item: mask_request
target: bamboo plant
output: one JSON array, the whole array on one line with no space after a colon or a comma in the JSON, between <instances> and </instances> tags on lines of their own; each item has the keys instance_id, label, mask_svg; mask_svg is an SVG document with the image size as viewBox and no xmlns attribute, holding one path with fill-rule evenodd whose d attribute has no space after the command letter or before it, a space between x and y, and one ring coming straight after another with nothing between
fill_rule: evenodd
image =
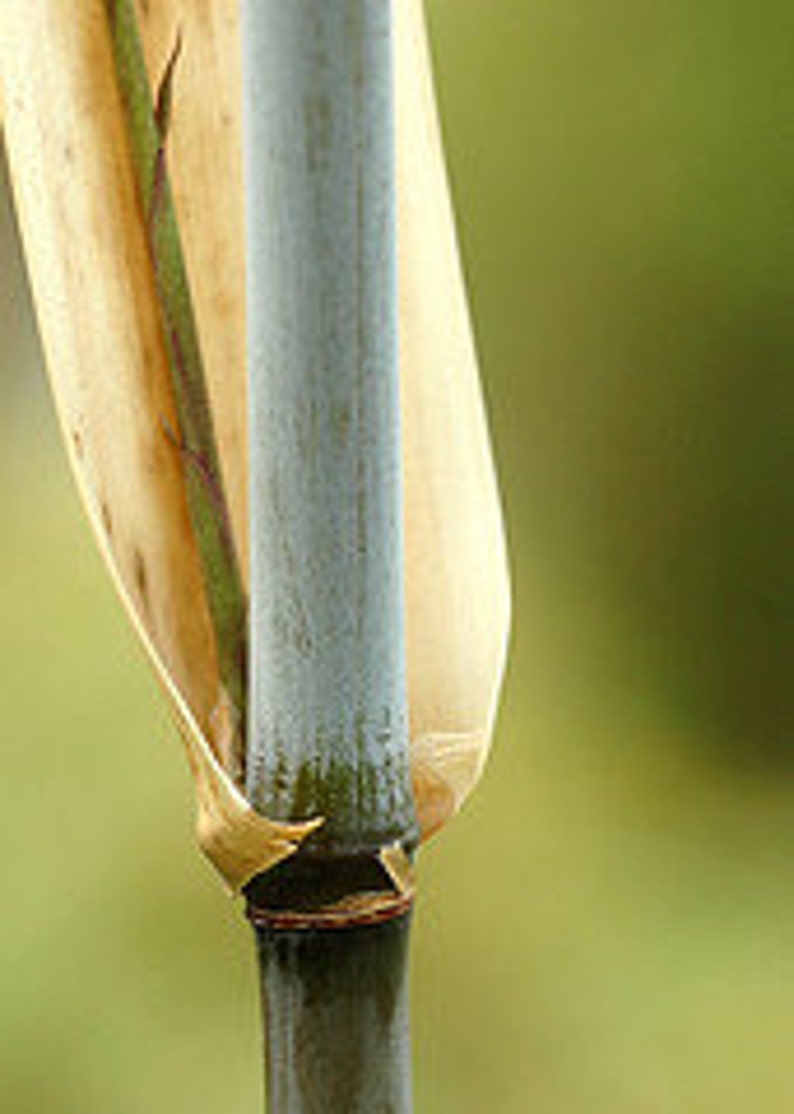
<instances>
[{"instance_id":1,"label":"bamboo plant","mask_svg":"<svg viewBox=\"0 0 794 1114\"><path fill-rule=\"evenodd\" d=\"M69 454L91 524L124 603L176 715L196 784L199 842L232 891L242 894L256 933L266 1022L269 1109L275 1112L410 1110L406 974L415 850L458 809L480 776L488 748L502 672L509 610L504 542L434 104L421 0L245 0L185 1L82 0L4 0L0 21L0 69L6 145L50 375Z\"/></svg>"}]
</instances>

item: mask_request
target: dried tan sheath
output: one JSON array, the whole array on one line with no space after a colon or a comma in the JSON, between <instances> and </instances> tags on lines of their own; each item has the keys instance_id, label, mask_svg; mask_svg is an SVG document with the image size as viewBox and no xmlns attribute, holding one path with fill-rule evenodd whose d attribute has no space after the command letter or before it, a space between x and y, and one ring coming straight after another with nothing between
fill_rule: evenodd
<instances>
[{"instance_id":1,"label":"dried tan sheath","mask_svg":"<svg viewBox=\"0 0 794 1114\"><path fill-rule=\"evenodd\" d=\"M42 336L65 439L86 509L120 595L176 713L196 783L200 844L234 889L294 851L313 825L279 825L255 814L223 767L223 708L197 559L190 535L179 458L163 432L163 419L174 420L145 239L134 191L102 0L3 0L0 16L0 55L7 148ZM395 2L398 127L398 216L406 535L407 661L413 773L418 817L425 836L440 827L466 797L480 775L490 739L509 627L509 595L502 527L439 138L420 0ZM240 130L240 44L236 0L165 0L138 10L151 75L160 76L179 30L184 41L175 86L169 163L196 308L222 462L238 544L246 565L246 501L243 213Z\"/></svg>"},{"instance_id":2,"label":"dried tan sheath","mask_svg":"<svg viewBox=\"0 0 794 1114\"><path fill-rule=\"evenodd\" d=\"M0 22L0 62L4 87L6 142L39 321L64 436L88 515L117 587L178 718L196 784L201 846L234 889L291 853L312 825L278 825L256 815L222 767L222 704L199 568L187 517L181 462L163 430L163 418L174 425L167 369L142 221L135 195L102 0L3 0ZM214 223L223 210L207 206L202 235L224 255L227 232ZM221 53L206 57L205 88L224 84ZM221 444L232 441L235 406L225 407ZM225 390L239 396L243 371L220 377ZM208 315L204 323L210 332L217 327L217 316ZM194 47L209 46L197 35Z\"/></svg>"},{"instance_id":3,"label":"dried tan sheath","mask_svg":"<svg viewBox=\"0 0 794 1114\"><path fill-rule=\"evenodd\" d=\"M421 828L427 834L439 828L462 803L479 780L490 745L505 662L510 622L510 593L504 533L436 110L422 0L396 0L397 186L404 483L406 512L405 547L407 668L413 779Z\"/></svg>"}]
</instances>

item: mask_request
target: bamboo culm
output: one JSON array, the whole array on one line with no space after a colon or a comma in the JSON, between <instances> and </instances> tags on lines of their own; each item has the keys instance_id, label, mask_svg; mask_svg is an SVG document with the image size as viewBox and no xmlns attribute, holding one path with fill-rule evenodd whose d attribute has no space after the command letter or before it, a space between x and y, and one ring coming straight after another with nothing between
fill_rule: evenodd
<instances>
[{"instance_id":1,"label":"bamboo culm","mask_svg":"<svg viewBox=\"0 0 794 1114\"><path fill-rule=\"evenodd\" d=\"M391 50L391 5L383 0L251 0L244 5L245 171L247 233L251 554L251 643L247 793L257 808L278 820L325 816L322 838L327 848L355 853L410 836L414 818L408 774L404 659Z\"/></svg>"},{"instance_id":2,"label":"bamboo culm","mask_svg":"<svg viewBox=\"0 0 794 1114\"><path fill-rule=\"evenodd\" d=\"M328 927L317 914L389 886L375 857L382 847L397 843L410 850L417 839L409 775L404 655L394 179L391 3L383 0L244 0L243 9L250 490L250 675L246 790L256 809L279 820L324 817L324 824L296 855L254 882L247 890L257 937L266 1032L270 1114L409 1114L411 1102L406 973L410 912L404 909L377 922Z\"/></svg>"},{"instance_id":3,"label":"bamboo culm","mask_svg":"<svg viewBox=\"0 0 794 1114\"><path fill-rule=\"evenodd\" d=\"M268 1037L267 1054L268 1109L275 1114L387 1114L403 1114L411 1109L411 1081L406 971L410 913L378 925L319 932L259 930L258 945L262 974L262 1003Z\"/></svg>"}]
</instances>

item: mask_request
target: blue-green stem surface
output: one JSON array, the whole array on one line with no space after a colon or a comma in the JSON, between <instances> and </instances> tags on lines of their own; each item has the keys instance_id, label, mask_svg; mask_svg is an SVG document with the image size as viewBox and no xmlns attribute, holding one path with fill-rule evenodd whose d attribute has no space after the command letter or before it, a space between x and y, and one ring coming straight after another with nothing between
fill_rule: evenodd
<instances>
[{"instance_id":1,"label":"blue-green stem surface","mask_svg":"<svg viewBox=\"0 0 794 1114\"><path fill-rule=\"evenodd\" d=\"M383 0L249 0L244 6L244 117L247 218L251 537L251 674L246 791L258 809L279 819L326 817L318 842L326 852L353 853L413 837L414 821L408 773L404 661L391 49L391 5Z\"/></svg>"}]
</instances>

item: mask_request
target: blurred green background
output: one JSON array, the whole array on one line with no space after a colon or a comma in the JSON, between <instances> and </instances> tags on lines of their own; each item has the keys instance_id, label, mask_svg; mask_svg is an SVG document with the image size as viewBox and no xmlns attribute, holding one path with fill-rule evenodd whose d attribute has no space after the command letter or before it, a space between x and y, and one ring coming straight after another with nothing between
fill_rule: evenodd
<instances>
[{"instance_id":1,"label":"blurred green background","mask_svg":"<svg viewBox=\"0 0 794 1114\"><path fill-rule=\"evenodd\" d=\"M497 744L487 779L468 810L422 857L413 978L417 1110L437 1114L783 1114L794 1108L794 753L785 736L792 709L784 666L785 605L784 383L794 358L794 108L794 9L787 0L561 3L557 0L430 0L449 154L511 540L516 606L513 652ZM251 945L239 914L193 846L190 784L179 746L83 525L50 414L5 182L0 190L0 507L0 657L2 912L0 919L0 1109L11 1114L149 1114L153 1111L258 1111L260 1037Z\"/></svg>"}]
</instances>

